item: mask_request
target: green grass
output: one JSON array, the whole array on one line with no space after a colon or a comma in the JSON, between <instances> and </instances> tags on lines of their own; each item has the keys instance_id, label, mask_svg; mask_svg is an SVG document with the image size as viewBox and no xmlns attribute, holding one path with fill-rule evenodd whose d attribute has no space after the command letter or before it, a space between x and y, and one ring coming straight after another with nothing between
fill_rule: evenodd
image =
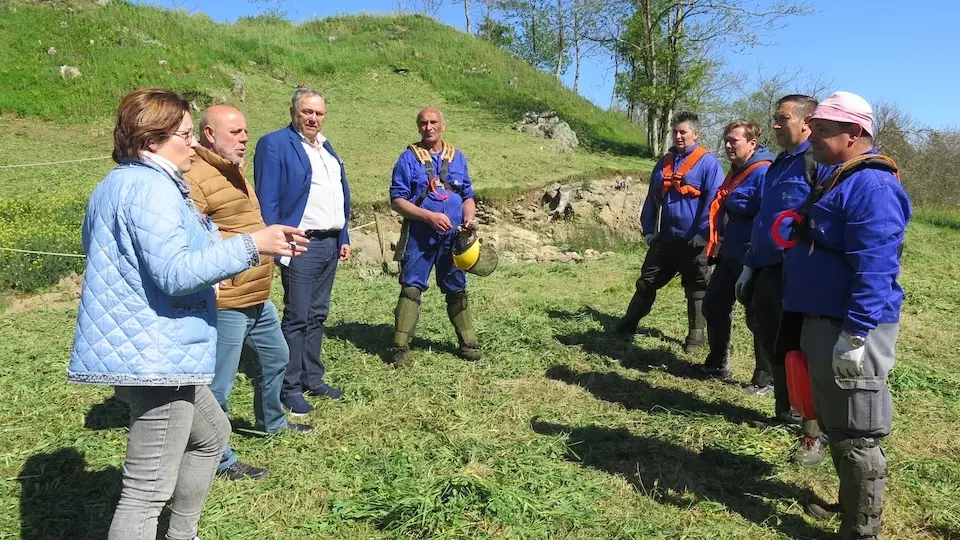
<instances>
[{"instance_id":1,"label":"green grass","mask_svg":"<svg viewBox=\"0 0 960 540\"><path fill-rule=\"evenodd\" d=\"M347 165L355 210L361 214L388 207L387 192L393 164L406 145L416 140L415 114L424 104L442 107L448 124L447 139L465 152L479 197L501 200L534 187L616 171L636 174L653 166L643 157L641 130L622 116L602 111L555 80L482 41L423 17L340 16L296 25L270 17L243 18L235 24L217 24L207 17L114 1L102 8L82 0L37 5L0 0L0 139L0 246L60 252L79 252L79 236L49 235L48 230L79 229L76 208L82 208L91 190L113 164L108 160L32 168L2 168L10 165L110 155L114 113L121 96L139 86L169 86L194 100L201 107L217 101L231 102L246 114L250 135L248 163L259 136L287 125L290 95L298 83L322 89L329 99L325 132ZM547 142L516 132L511 126L527 111L556 110L577 132L584 146L572 155L554 154ZM65 265L46 258L0 253L0 289L34 290L57 281ZM44 222L20 210L22 200L38 200L59 219ZM61 64L77 66L84 76L66 81L57 73ZM244 77L244 95L234 90L231 74Z\"/></svg>"},{"instance_id":2,"label":"green grass","mask_svg":"<svg viewBox=\"0 0 960 540\"><path fill-rule=\"evenodd\" d=\"M261 439L235 434L231 440L242 459L271 468L271 476L263 482L215 482L204 511L200 534L204 539L317 538L456 538L665 539L820 538L838 523L820 524L804 518L800 503L812 494L832 499L838 486L830 463L808 471L785 463L793 440L788 430L754 428L749 422L772 412L772 397L751 400L738 387L690 379L690 366L703 358L683 355L680 343L685 333L685 304L679 282L668 284L644 325L652 330L631 340L617 340L604 331L626 306L644 251L627 249L610 258L570 265L505 265L488 278L470 281L476 321L486 357L473 365L453 357L455 339L444 312L442 296L434 288L426 293L412 370L386 370L380 357L389 343L397 282L368 268L346 266L338 275L324 349L330 382L347 390L343 403L322 402L307 420L318 428L314 436ZM0 538L102 538L116 500L125 444L124 413L105 389L64 383L76 309L60 307L0 317L0 459ZM885 538L908 539L956 538L960 530L960 460L955 433L960 417L960 380L955 369L960 331L960 264L953 255L960 246L960 231L914 222L909 231L902 282L908 293L892 382L895 399L894 434L885 442L889 463ZM738 310L731 356L736 378L746 382L753 368L750 340ZM252 393L241 375L230 405L237 422L252 422Z\"/></svg>"}]
</instances>

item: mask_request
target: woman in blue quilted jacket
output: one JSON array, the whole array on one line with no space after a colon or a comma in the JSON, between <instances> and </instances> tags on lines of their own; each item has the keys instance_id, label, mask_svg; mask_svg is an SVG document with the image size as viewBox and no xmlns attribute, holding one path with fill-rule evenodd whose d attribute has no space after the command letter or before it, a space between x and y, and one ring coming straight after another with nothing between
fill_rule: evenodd
<instances>
[{"instance_id":1,"label":"woman in blue quilted jacket","mask_svg":"<svg viewBox=\"0 0 960 540\"><path fill-rule=\"evenodd\" d=\"M214 284L259 264L259 255L294 256L305 250L306 238L295 228L277 225L222 241L214 224L194 208L183 173L189 170L196 143L188 103L169 89L142 89L130 93L120 103L114 135L113 158L118 164L92 192L83 225L83 244L87 257L75 338L68 374L68 381L114 386L118 398L130 404L131 418L120 499L107 537L111 540L156 539L159 514L169 500L172 512L166 537L170 540L195 540L201 509L230 432L230 423L207 386L214 375L217 313Z\"/></svg>"}]
</instances>

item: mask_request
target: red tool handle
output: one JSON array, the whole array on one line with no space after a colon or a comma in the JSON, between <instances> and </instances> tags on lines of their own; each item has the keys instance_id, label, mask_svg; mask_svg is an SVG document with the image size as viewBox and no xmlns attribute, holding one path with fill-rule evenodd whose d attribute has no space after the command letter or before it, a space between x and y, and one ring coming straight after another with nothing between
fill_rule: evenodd
<instances>
[{"instance_id":1,"label":"red tool handle","mask_svg":"<svg viewBox=\"0 0 960 540\"><path fill-rule=\"evenodd\" d=\"M797 240L788 239L783 237L780 232L781 226L785 219L792 219L794 224L799 224L803 222L804 217L794 210L788 210L781 213L773 223L771 232L774 243L779 247L786 249L794 247L798 244Z\"/></svg>"}]
</instances>

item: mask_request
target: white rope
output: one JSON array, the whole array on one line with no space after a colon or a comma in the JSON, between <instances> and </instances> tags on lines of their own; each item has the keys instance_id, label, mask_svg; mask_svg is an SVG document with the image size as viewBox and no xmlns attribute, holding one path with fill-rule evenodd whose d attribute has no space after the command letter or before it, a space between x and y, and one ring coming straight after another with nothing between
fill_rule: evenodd
<instances>
[{"instance_id":1,"label":"white rope","mask_svg":"<svg viewBox=\"0 0 960 540\"><path fill-rule=\"evenodd\" d=\"M5 251L18 253L44 255L80 258L85 258L85 255L80 254L64 253L40 251L28 250L4 247L0 247L0 251ZM362 229L374 224L376 222L371 222L348 230L353 231Z\"/></svg>"},{"instance_id":2,"label":"white rope","mask_svg":"<svg viewBox=\"0 0 960 540\"><path fill-rule=\"evenodd\" d=\"M113 156L99 156L101 157L96 157L68 160L48 162L22 164L4 165L0 165L0 169L6 169L30 167L41 166L65 164L75 163L98 160L111 159Z\"/></svg>"},{"instance_id":3,"label":"white rope","mask_svg":"<svg viewBox=\"0 0 960 540\"><path fill-rule=\"evenodd\" d=\"M375 222L371 222L360 226L349 229L350 233L351 232L362 229L375 224Z\"/></svg>"},{"instance_id":4,"label":"white rope","mask_svg":"<svg viewBox=\"0 0 960 540\"><path fill-rule=\"evenodd\" d=\"M81 258L85 258L85 255L80 254L64 253L38 251L18 249L12 248L0 247L0 250L5 251L29 254L47 255L56 256L70 257Z\"/></svg>"}]
</instances>

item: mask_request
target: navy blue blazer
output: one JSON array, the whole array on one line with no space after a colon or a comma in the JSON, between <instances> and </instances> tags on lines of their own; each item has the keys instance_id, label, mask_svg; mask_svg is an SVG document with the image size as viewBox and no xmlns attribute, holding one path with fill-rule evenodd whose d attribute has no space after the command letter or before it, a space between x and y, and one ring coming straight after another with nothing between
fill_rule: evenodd
<instances>
[{"instance_id":1,"label":"navy blue blazer","mask_svg":"<svg viewBox=\"0 0 960 540\"><path fill-rule=\"evenodd\" d=\"M260 202L263 219L267 225L280 224L298 227L302 219L312 181L312 167L303 147L301 138L292 124L282 129L263 136L257 143L254 159L254 181L256 194ZM339 245L349 244L348 224L350 213L350 192L343 162L334 151L328 140L322 145L341 165L341 181L343 190L345 223L338 240Z\"/></svg>"}]
</instances>

